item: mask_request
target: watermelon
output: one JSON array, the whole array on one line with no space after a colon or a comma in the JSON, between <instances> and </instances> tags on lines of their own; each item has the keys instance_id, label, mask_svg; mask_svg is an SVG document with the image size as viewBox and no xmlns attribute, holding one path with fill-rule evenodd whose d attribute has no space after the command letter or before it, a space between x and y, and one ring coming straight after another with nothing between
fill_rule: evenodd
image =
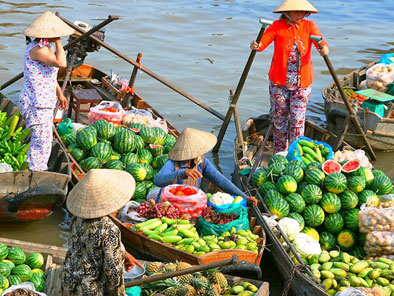
<instances>
[{"instance_id":1,"label":"watermelon","mask_svg":"<svg viewBox=\"0 0 394 296\"><path fill-rule=\"evenodd\" d=\"M341 173L333 173L328 175L325 179L324 184L325 189L330 192L337 194L342 193L347 187L347 180L345 176Z\"/></svg>"},{"instance_id":2,"label":"watermelon","mask_svg":"<svg viewBox=\"0 0 394 296\"><path fill-rule=\"evenodd\" d=\"M379 175L384 175L386 174L382 171L377 169L373 169L372 171L372 175L373 173L374 177L377 177Z\"/></svg>"},{"instance_id":3,"label":"watermelon","mask_svg":"<svg viewBox=\"0 0 394 296\"><path fill-rule=\"evenodd\" d=\"M120 160L122 156L121 154L113 150L112 149L112 153L110 159L111 160L116 160L114 159L119 160Z\"/></svg>"},{"instance_id":4,"label":"watermelon","mask_svg":"<svg viewBox=\"0 0 394 296\"><path fill-rule=\"evenodd\" d=\"M19 264L21 265L16 265L15 268L12 269L11 274L19 276L22 281L29 281L30 277L31 279L32 273L31 269L28 265L24 264Z\"/></svg>"},{"instance_id":5,"label":"watermelon","mask_svg":"<svg viewBox=\"0 0 394 296\"><path fill-rule=\"evenodd\" d=\"M137 181L133 197L132 198L137 201L142 200L146 198L147 190L147 189L144 183L138 182Z\"/></svg>"},{"instance_id":6,"label":"watermelon","mask_svg":"<svg viewBox=\"0 0 394 296\"><path fill-rule=\"evenodd\" d=\"M83 159L84 159L86 155L85 156L85 151L81 149L76 147L77 148L73 148L70 153L73 158L78 162L79 162Z\"/></svg>"},{"instance_id":7,"label":"watermelon","mask_svg":"<svg viewBox=\"0 0 394 296\"><path fill-rule=\"evenodd\" d=\"M362 260L365 256L365 253L363 247L357 245L355 246L350 250L350 254L357 258L358 259Z\"/></svg>"},{"instance_id":8,"label":"watermelon","mask_svg":"<svg viewBox=\"0 0 394 296\"><path fill-rule=\"evenodd\" d=\"M294 213L289 213L287 217L290 218L294 219L298 222L300 226L300 230L304 230L303 229L305 225L305 222L303 217L298 213L296 213L292 212Z\"/></svg>"},{"instance_id":9,"label":"watermelon","mask_svg":"<svg viewBox=\"0 0 394 296\"><path fill-rule=\"evenodd\" d=\"M4 259L5 260L0 261L4 263L5 263L9 266L11 270L15 267L15 265L12 261Z\"/></svg>"},{"instance_id":10,"label":"watermelon","mask_svg":"<svg viewBox=\"0 0 394 296\"><path fill-rule=\"evenodd\" d=\"M46 278L45 273L42 269L36 268L34 269L32 269L32 274L37 274L44 278Z\"/></svg>"},{"instance_id":11,"label":"watermelon","mask_svg":"<svg viewBox=\"0 0 394 296\"><path fill-rule=\"evenodd\" d=\"M286 166L288 163L288 161L286 157L282 155L278 154L274 155L269 159L268 167L269 166L270 166L275 163L280 163Z\"/></svg>"},{"instance_id":12,"label":"watermelon","mask_svg":"<svg viewBox=\"0 0 394 296\"><path fill-rule=\"evenodd\" d=\"M338 213L334 213L332 214L328 214L325 219L324 223L323 223L325 230L331 233L336 234L340 232L344 226L344 221L342 216Z\"/></svg>"},{"instance_id":13,"label":"watermelon","mask_svg":"<svg viewBox=\"0 0 394 296\"><path fill-rule=\"evenodd\" d=\"M15 265L24 263L26 259L26 255L25 254L21 248L16 246L14 246L8 249L8 254L6 258L14 263Z\"/></svg>"},{"instance_id":14,"label":"watermelon","mask_svg":"<svg viewBox=\"0 0 394 296\"><path fill-rule=\"evenodd\" d=\"M320 169L322 164L319 162L316 161L312 162L306 165L306 167L304 171L305 175L309 170L316 169L314 168Z\"/></svg>"},{"instance_id":15,"label":"watermelon","mask_svg":"<svg viewBox=\"0 0 394 296\"><path fill-rule=\"evenodd\" d=\"M4 276L4 277L8 277L9 276L11 272L11 268L10 267L7 263L1 262L0 263L0 274Z\"/></svg>"},{"instance_id":16,"label":"watermelon","mask_svg":"<svg viewBox=\"0 0 394 296\"><path fill-rule=\"evenodd\" d=\"M323 163L322 168L323 172L328 175L329 174L336 172L339 173L341 172L341 165L337 162L333 160L328 160Z\"/></svg>"},{"instance_id":17,"label":"watermelon","mask_svg":"<svg viewBox=\"0 0 394 296\"><path fill-rule=\"evenodd\" d=\"M138 135L135 135L134 140L135 138L135 149L139 151L139 150L144 149L145 145L145 143L143 139Z\"/></svg>"},{"instance_id":18,"label":"watermelon","mask_svg":"<svg viewBox=\"0 0 394 296\"><path fill-rule=\"evenodd\" d=\"M320 205L326 213L338 213L341 208L341 201L339 197L336 194L332 193L325 193L322 198L320 202Z\"/></svg>"},{"instance_id":19,"label":"watermelon","mask_svg":"<svg viewBox=\"0 0 394 296\"><path fill-rule=\"evenodd\" d=\"M358 232L357 235L358 243L360 246L364 246L366 239L366 234Z\"/></svg>"},{"instance_id":20,"label":"watermelon","mask_svg":"<svg viewBox=\"0 0 394 296\"><path fill-rule=\"evenodd\" d=\"M359 202L358 201L358 206L360 206L365 203L367 203L368 199L371 198L378 198L378 197L375 192L374 192L370 190L364 190L358 194L358 198Z\"/></svg>"},{"instance_id":21,"label":"watermelon","mask_svg":"<svg viewBox=\"0 0 394 296\"><path fill-rule=\"evenodd\" d=\"M167 134L166 133L161 127L152 127L153 137L153 142L148 144L164 145L164 142L165 144Z\"/></svg>"},{"instance_id":22,"label":"watermelon","mask_svg":"<svg viewBox=\"0 0 394 296\"><path fill-rule=\"evenodd\" d=\"M340 248L346 251L352 249L356 242L356 238L355 233L347 229L342 229L337 235L337 242Z\"/></svg>"},{"instance_id":23,"label":"watermelon","mask_svg":"<svg viewBox=\"0 0 394 296\"><path fill-rule=\"evenodd\" d=\"M153 166L153 163L152 166L154 168L160 170L164 165L167 161L168 159L168 155L166 154L164 154L160 156L155 158L156 167Z\"/></svg>"},{"instance_id":24,"label":"watermelon","mask_svg":"<svg viewBox=\"0 0 394 296\"><path fill-rule=\"evenodd\" d=\"M133 176L136 181L143 181L146 177L146 169L142 164L138 163L133 163L129 165L127 165L125 170Z\"/></svg>"},{"instance_id":25,"label":"watermelon","mask_svg":"<svg viewBox=\"0 0 394 296\"><path fill-rule=\"evenodd\" d=\"M365 181L367 186L371 184L371 183L375 177L371 170L365 167L360 167L360 168L351 174L354 176L359 176L363 177Z\"/></svg>"},{"instance_id":26,"label":"watermelon","mask_svg":"<svg viewBox=\"0 0 394 296\"><path fill-rule=\"evenodd\" d=\"M116 151L122 154L125 154L134 151L136 146L134 133L132 131L122 127L118 128L117 133L115 134L113 147Z\"/></svg>"},{"instance_id":27,"label":"watermelon","mask_svg":"<svg viewBox=\"0 0 394 296\"><path fill-rule=\"evenodd\" d=\"M380 174L380 175L375 176L374 180L371 183L369 187L369 189L378 194L379 195L384 195L390 193L392 186L391 180L385 175Z\"/></svg>"},{"instance_id":28,"label":"watermelon","mask_svg":"<svg viewBox=\"0 0 394 296\"><path fill-rule=\"evenodd\" d=\"M282 174L285 169L286 168L284 164L277 162L279 163L274 163L269 166L267 170L267 175L269 178L271 180L276 182Z\"/></svg>"},{"instance_id":29,"label":"watermelon","mask_svg":"<svg viewBox=\"0 0 394 296\"><path fill-rule=\"evenodd\" d=\"M309 184L313 184L319 186L321 186L325 178L325 175L323 171L317 168L313 168L315 169L311 169L306 172L304 180Z\"/></svg>"},{"instance_id":30,"label":"watermelon","mask_svg":"<svg viewBox=\"0 0 394 296\"><path fill-rule=\"evenodd\" d=\"M41 277L41 276L37 274L33 274L30 279L29 281L32 282L37 292L43 292L45 287L45 279Z\"/></svg>"},{"instance_id":31,"label":"watermelon","mask_svg":"<svg viewBox=\"0 0 394 296\"><path fill-rule=\"evenodd\" d=\"M80 150L80 147L75 143L71 144L67 147L67 152L69 152L69 153L75 148L79 148Z\"/></svg>"},{"instance_id":32,"label":"watermelon","mask_svg":"<svg viewBox=\"0 0 394 296\"><path fill-rule=\"evenodd\" d=\"M151 127L144 126L140 128L139 134L145 143L150 144L154 142L154 136L153 131Z\"/></svg>"},{"instance_id":33,"label":"watermelon","mask_svg":"<svg viewBox=\"0 0 394 296\"><path fill-rule=\"evenodd\" d=\"M317 185L311 184L309 184L303 188L301 194L305 201L309 204L314 204L319 203L322 197L322 193L321 189Z\"/></svg>"},{"instance_id":34,"label":"watermelon","mask_svg":"<svg viewBox=\"0 0 394 296\"><path fill-rule=\"evenodd\" d=\"M285 217L289 214L290 209L289 205L284 199L280 198L275 200L274 200L269 207L269 209L272 215L275 215L279 218L277 219L281 219Z\"/></svg>"},{"instance_id":35,"label":"watermelon","mask_svg":"<svg viewBox=\"0 0 394 296\"><path fill-rule=\"evenodd\" d=\"M149 144L149 150L154 158L155 157L162 155L164 151L164 147L161 145L159 145Z\"/></svg>"},{"instance_id":36,"label":"watermelon","mask_svg":"<svg viewBox=\"0 0 394 296\"><path fill-rule=\"evenodd\" d=\"M284 194L288 194L296 192L297 188L297 183L295 179L291 176L287 175L284 175L280 177L277 182L277 187L279 191L280 192Z\"/></svg>"},{"instance_id":37,"label":"watermelon","mask_svg":"<svg viewBox=\"0 0 394 296\"><path fill-rule=\"evenodd\" d=\"M301 194L303 189L308 185L309 185L307 182L303 181L302 182L298 184L297 191L297 193Z\"/></svg>"},{"instance_id":38,"label":"watermelon","mask_svg":"<svg viewBox=\"0 0 394 296\"><path fill-rule=\"evenodd\" d=\"M9 282L7 278L0 274L0 289L2 290L6 290L9 286Z\"/></svg>"},{"instance_id":39,"label":"watermelon","mask_svg":"<svg viewBox=\"0 0 394 296\"><path fill-rule=\"evenodd\" d=\"M288 164L288 166L292 166L301 167L299 168L304 169L305 166L302 160L296 159L291 160Z\"/></svg>"},{"instance_id":40,"label":"watermelon","mask_svg":"<svg viewBox=\"0 0 394 296\"><path fill-rule=\"evenodd\" d=\"M41 253L35 252L27 256L26 260L26 264L32 269L36 268L40 268L44 263L44 258Z\"/></svg>"},{"instance_id":41,"label":"watermelon","mask_svg":"<svg viewBox=\"0 0 394 296\"><path fill-rule=\"evenodd\" d=\"M366 185L365 179L363 177L359 176L352 176L354 177L350 177L347 182L348 186L349 189L355 193L358 193L364 190Z\"/></svg>"},{"instance_id":42,"label":"watermelon","mask_svg":"<svg viewBox=\"0 0 394 296\"><path fill-rule=\"evenodd\" d=\"M287 195L285 199L288 203L290 207L290 211L293 212L300 213L304 211L306 205L304 200L302 196L300 194L296 193L292 193L288 195Z\"/></svg>"},{"instance_id":43,"label":"watermelon","mask_svg":"<svg viewBox=\"0 0 394 296\"><path fill-rule=\"evenodd\" d=\"M316 227L322 225L325 217L323 209L319 206L315 204L313 204L305 207L305 209L303 213L303 216L305 220L305 224L312 227Z\"/></svg>"},{"instance_id":44,"label":"watermelon","mask_svg":"<svg viewBox=\"0 0 394 296\"><path fill-rule=\"evenodd\" d=\"M316 229L313 228L308 226L305 226L301 232L306 234L317 241L319 241L319 234Z\"/></svg>"},{"instance_id":45,"label":"watermelon","mask_svg":"<svg viewBox=\"0 0 394 296\"><path fill-rule=\"evenodd\" d=\"M319 241L320 245L322 250L330 251L331 250L335 247L336 241L336 239L334 235L328 232L323 232L320 234Z\"/></svg>"},{"instance_id":46,"label":"watermelon","mask_svg":"<svg viewBox=\"0 0 394 296\"><path fill-rule=\"evenodd\" d=\"M142 182L145 186L148 192L149 192L150 189L154 186L155 186L153 182L149 181L146 181L146 180Z\"/></svg>"},{"instance_id":47,"label":"watermelon","mask_svg":"<svg viewBox=\"0 0 394 296\"><path fill-rule=\"evenodd\" d=\"M104 163L111 159L110 158L112 154L112 147L108 144L104 142L101 141L91 148L90 152L90 156L92 156L98 159L103 163Z\"/></svg>"},{"instance_id":48,"label":"watermelon","mask_svg":"<svg viewBox=\"0 0 394 296\"><path fill-rule=\"evenodd\" d=\"M344 210L349 210L356 207L358 203L358 198L357 194L351 191L347 190L345 191L339 195L339 197L341 201L341 209Z\"/></svg>"},{"instance_id":49,"label":"watermelon","mask_svg":"<svg viewBox=\"0 0 394 296\"><path fill-rule=\"evenodd\" d=\"M121 161L125 164L123 165L127 166L133 163L137 163L139 162L138 157L135 153L130 152L126 154L121 158Z\"/></svg>"},{"instance_id":50,"label":"watermelon","mask_svg":"<svg viewBox=\"0 0 394 296\"><path fill-rule=\"evenodd\" d=\"M146 164L150 164L152 162L153 158L153 157L150 151L145 149L140 149L137 154L139 162L139 163Z\"/></svg>"},{"instance_id":51,"label":"watermelon","mask_svg":"<svg viewBox=\"0 0 394 296\"><path fill-rule=\"evenodd\" d=\"M61 138L63 142L66 147L70 146L71 144L75 144L76 142L76 134L72 133L71 134L67 134L61 137Z\"/></svg>"},{"instance_id":52,"label":"watermelon","mask_svg":"<svg viewBox=\"0 0 394 296\"><path fill-rule=\"evenodd\" d=\"M164 153L168 153L171 149L175 143L176 142L176 138L172 135L171 134L167 134L166 137L164 145Z\"/></svg>"},{"instance_id":53,"label":"watermelon","mask_svg":"<svg viewBox=\"0 0 394 296\"><path fill-rule=\"evenodd\" d=\"M260 168L256 170L253 175L251 181L254 186L258 188L265 182L269 179L267 177L267 173L266 169L262 168Z\"/></svg>"},{"instance_id":54,"label":"watermelon","mask_svg":"<svg viewBox=\"0 0 394 296\"><path fill-rule=\"evenodd\" d=\"M344 219L345 225L346 228L351 230L354 231L358 231L359 227L358 228L359 213L359 209L350 209L346 214Z\"/></svg>"},{"instance_id":55,"label":"watermelon","mask_svg":"<svg viewBox=\"0 0 394 296\"><path fill-rule=\"evenodd\" d=\"M9 284L10 286L14 285L18 285L22 283L22 281L19 276L15 275L10 275L8 278Z\"/></svg>"},{"instance_id":56,"label":"watermelon","mask_svg":"<svg viewBox=\"0 0 394 296\"><path fill-rule=\"evenodd\" d=\"M356 160L349 160L343 165L342 166L341 170L345 173L351 173L358 170L360 167L360 162Z\"/></svg>"},{"instance_id":57,"label":"watermelon","mask_svg":"<svg viewBox=\"0 0 394 296\"><path fill-rule=\"evenodd\" d=\"M274 200L281 199L283 199L283 195L276 190L270 190L265 194L264 199L264 201L267 206L270 207L270 206Z\"/></svg>"},{"instance_id":58,"label":"watermelon","mask_svg":"<svg viewBox=\"0 0 394 296\"><path fill-rule=\"evenodd\" d=\"M8 247L4 244L0 243L0 260L4 260L7 257L8 253Z\"/></svg>"},{"instance_id":59,"label":"watermelon","mask_svg":"<svg viewBox=\"0 0 394 296\"><path fill-rule=\"evenodd\" d=\"M146 170L146 178L144 179L148 180L152 179L154 176L154 174L152 166L148 164L142 164Z\"/></svg>"},{"instance_id":60,"label":"watermelon","mask_svg":"<svg viewBox=\"0 0 394 296\"><path fill-rule=\"evenodd\" d=\"M125 166L123 162L119 160L115 159L114 160L110 160L104 164L103 168L109 169L124 170L125 168Z\"/></svg>"},{"instance_id":61,"label":"watermelon","mask_svg":"<svg viewBox=\"0 0 394 296\"><path fill-rule=\"evenodd\" d=\"M140 131L144 126L145 128L145 125L141 123L131 123L130 126L130 128L136 130Z\"/></svg>"},{"instance_id":62,"label":"watermelon","mask_svg":"<svg viewBox=\"0 0 394 296\"><path fill-rule=\"evenodd\" d=\"M89 158L84 159L79 163L82 168L85 172L87 172L91 169L99 169L101 166L101 162L99 159L92 156L88 157Z\"/></svg>"},{"instance_id":63,"label":"watermelon","mask_svg":"<svg viewBox=\"0 0 394 296\"><path fill-rule=\"evenodd\" d=\"M98 138L102 140L106 140L111 141L114 137L116 133L116 128L112 123L107 121L103 119L101 119L94 122L93 127L97 130L97 134Z\"/></svg>"},{"instance_id":64,"label":"watermelon","mask_svg":"<svg viewBox=\"0 0 394 296\"><path fill-rule=\"evenodd\" d=\"M289 164L285 169L283 173L286 175L292 176L296 181L298 183L302 181L304 176L304 174L303 170L300 166L293 164L289 163Z\"/></svg>"},{"instance_id":65,"label":"watermelon","mask_svg":"<svg viewBox=\"0 0 394 296\"><path fill-rule=\"evenodd\" d=\"M278 191L276 186L275 183L271 182L272 181L268 181L266 182L260 186L258 190L259 190L259 191L262 196L266 196L265 195L269 190L273 190Z\"/></svg>"},{"instance_id":66,"label":"watermelon","mask_svg":"<svg viewBox=\"0 0 394 296\"><path fill-rule=\"evenodd\" d=\"M90 126L88 126L77 131L76 136L76 144L82 149L87 151L97 144L97 131L94 127Z\"/></svg>"}]
</instances>

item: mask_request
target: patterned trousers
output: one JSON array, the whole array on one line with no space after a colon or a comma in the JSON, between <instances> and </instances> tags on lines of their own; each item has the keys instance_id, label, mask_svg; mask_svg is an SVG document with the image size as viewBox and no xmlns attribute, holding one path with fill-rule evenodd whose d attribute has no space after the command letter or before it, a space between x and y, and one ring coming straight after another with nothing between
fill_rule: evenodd
<instances>
[{"instance_id":1,"label":"patterned trousers","mask_svg":"<svg viewBox=\"0 0 394 296\"><path fill-rule=\"evenodd\" d=\"M289 144L295 140L300 136L304 134L305 116L308 101L309 101L311 90L311 86L304 88L299 88L295 90L289 90L287 87L274 84L271 81L269 88L271 108L271 113L273 124L273 131L274 147L275 153L287 150Z\"/></svg>"}]
</instances>

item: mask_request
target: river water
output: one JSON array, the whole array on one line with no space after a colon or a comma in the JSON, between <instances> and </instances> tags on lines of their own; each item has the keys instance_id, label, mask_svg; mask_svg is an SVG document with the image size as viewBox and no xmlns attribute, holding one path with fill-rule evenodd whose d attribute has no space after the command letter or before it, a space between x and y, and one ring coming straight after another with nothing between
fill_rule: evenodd
<instances>
[{"instance_id":1,"label":"river water","mask_svg":"<svg viewBox=\"0 0 394 296\"><path fill-rule=\"evenodd\" d=\"M199 0L166 1L152 0L120 0L116 1L94 0L85 1L67 0L29 1L14 0L0 2L0 85L23 70L24 37L20 32L45 10L58 11L70 21L78 20L94 25L106 19L108 15L117 15L122 18L106 26L105 41L126 55L134 59L140 51L143 55L141 64L223 114L227 112L229 89L235 89L250 52L249 45L251 40L255 39L260 29L259 18L274 20L279 16L271 12L282 2L278 0ZM339 76L378 58L383 53L394 52L394 13L392 9L392 0L371 1L367 0L314 0L314 4L320 12L310 17L319 27L330 46L330 59ZM137 76L136 91L157 109L180 131L185 127L193 127L218 134L222 121L141 72ZM272 45L265 51L257 54L238 103L239 112L242 122L249 118L269 111L268 83L268 72L273 49ZM0 225L0 236L65 246L68 235L68 213L63 209L43 221L14 225L6 224ZM315 78L307 116L322 124L325 120L321 91L332 79L321 56L314 49L313 58ZM103 48L98 52L90 53L85 61L108 73L112 71L128 79L133 67ZM219 169L229 178L233 169L232 146L235 133L234 125L230 124L219 154L213 158ZM373 164L394 179L393 153L378 154L378 160ZM2 91L15 101L22 84L21 80Z\"/></svg>"}]
</instances>

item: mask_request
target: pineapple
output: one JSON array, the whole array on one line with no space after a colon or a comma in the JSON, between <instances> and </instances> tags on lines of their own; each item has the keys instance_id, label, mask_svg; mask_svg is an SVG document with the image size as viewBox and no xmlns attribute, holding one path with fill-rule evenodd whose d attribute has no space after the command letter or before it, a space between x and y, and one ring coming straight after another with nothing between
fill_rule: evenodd
<instances>
[{"instance_id":1,"label":"pineapple","mask_svg":"<svg viewBox=\"0 0 394 296\"><path fill-rule=\"evenodd\" d=\"M176 270L180 270L192 267L192 265L188 263L180 261L181 262L177 262L177 266Z\"/></svg>"},{"instance_id":2,"label":"pineapple","mask_svg":"<svg viewBox=\"0 0 394 296\"><path fill-rule=\"evenodd\" d=\"M208 285L208 281L207 278L201 275L196 275L198 276L194 277L191 283L191 284L197 291L199 295L204 295L206 290L206 286Z\"/></svg>"},{"instance_id":3,"label":"pineapple","mask_svg":"<svg viewBox=\"0 0 394 296\"><path fill-rule=\"evenodd\" d=\"M174 263L167 263L165 264L164 264L163 268L163 272L167 272L176 271L177 269L177 265Z\"/></svg>"},{"instance_id":4,"label":"pineapple","mask_svg":"<svg viewBox=\"0 0 394 296\"><path fill-rule=\"evenodd\" d=\"M193 276L190 274L184 274L186 275L182 275L177 277L180 282L184 284L190 284L192 281L193 280Z\"/></svg>"},{"instance_id":5,"label":"pineapple","mask_svg":"<svg viewBox=\"0 0 394 296\"><path fill-rule=\"evenodd\" d=\"M228 287L228 283L227 280L224 275L220 272L214 272L211 276L211 278L214 284L217 284L219 286L220 290L225 289Z\"/></svg>"},{"instance_id":6,"label":"pineapple","mask_svg":"<svg viewBox=\"0 0 394 296\"><path fill-rule=\"evenodd\" d=\"M159 262L152 262L147 265L146 270L149 273L155 273L161 271L161 270L163 267L163 263Z\"/></svg>"},{"instance_id":7,"label":"pineapple","mask_svg":"<svg viewBox=\"0 0 394 296\"><path fill-rule=\"evenodd\" d=\"M178 292L179 292L178 288L172 287L167 288L164 292L164 295L167 296L178 296Z\"/></svg>"},{"instance_id":8,"label":"pineapple","mask_svg":"<svg viewBox=\"0 0 394 296\"><path fill-rule=\"evenodd\" d=\"M203 295L206 296L220 296L220 293L214 288L215 287L210 285L206 287L207 289L205 294Z\"/></svg>"},{"instance_id":9,"label":"pineapple","mask_svg":"<svg viewBox=\"0 0 394 296\"><path fill-rule=\"evenodd\" d=\"M181 288L180 292L182 293L179 293L183 296L195 296L196 294L196 289L192 286L188 284L185 285L185 286Z\"/></svg>"}]
</instances>

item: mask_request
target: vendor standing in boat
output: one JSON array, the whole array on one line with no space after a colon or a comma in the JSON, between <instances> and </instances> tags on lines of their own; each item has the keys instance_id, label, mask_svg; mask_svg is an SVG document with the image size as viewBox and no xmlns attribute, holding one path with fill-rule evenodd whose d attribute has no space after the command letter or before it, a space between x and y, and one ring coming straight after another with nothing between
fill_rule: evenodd
<instances>
[{"instance_id":1,"label":"vendor standing in boat","mask_svg":"<svg viewBox=\"0 0 394 296\"><path fill-rule=\"evenodd\" d=\"M253 50L262 51L270 44L274 42L275 47L269 74L270 83L269 87L274 144L275 152L286 151L289 144L300 136L304 134L305 116L308 101L310 97L312 81L313 81L313 70L311 56L311 49L312 41L322 56L329 53L328 46L326 41L322 40L321 45L324 47L320 51L315 41L310 40L311 35L322 36L317 26L311 21L303 19L313 13L318 13L317 9L310 3L306 0L285 0L273 13L281 13L280 19L275 21L265 31L259 44L254 39L249 46Z\"/></svg>"},{"instance_id":2,"label":"vendor standing in boat","mask_svg":"<svg viewBox=\"0 0 394 296\"><path fill-rule=\"evenodd\" d=\"M201 183L202 177L206 177L211 182L225 192L237 196L241 196L245 198L250 202L257 204L255 197L249 197L245 194L229 180L220 173L208 159L203 156L215 146L217 139L214 134L191 128L185 128L168 154L169 158L154 179L154 184L159 187L164 187L171 184L182 184L200 187Z\"/></svg>"},{"instance_id":3,"label":"vendor standing in boat","mask_svg":"<svg viewBox=\"0 0 394 296\"><path fill-rule=\"evenodd\" d=\"M27 28L23 32L29 42L25 51L24 58L24 86L20 94L19 101L21 113L25 118L27 127L32 130L29 151L27 157L27 161L31 170L42 171L47 170L47 164L51 153L53 128L53 115L56 104L56 98L60 103L60 108L67 108L67 100L62 92L60 87L57 82L57 75L59 68L65 68L67 65L66 56L61 41L60 37L71 35L75 31L51 12L47 11L41 15ZM56 49L55 53L52 47L52 43L55 43Z\"/></svg>"},{"instance_id":4,"label":"vendor standing in boat","mask_svg":"<svg viewBox=\"0 0 394 296\"><path fill-rule=\"evenodd\" d=\"M124 273L124 267L128 272L134 264L142 266L133 256L126 252L121 240L121 234L119 229L108 216L121 208L130 200L134 193L135 187L135 180L130 174L124 171L105 169L91 169L71 191L67 199L67 207L73 216L71 223L69 246L62 268L62 296L83 296L87 295L102 296L125 296Z\"/></svg>"}]
</instances>

